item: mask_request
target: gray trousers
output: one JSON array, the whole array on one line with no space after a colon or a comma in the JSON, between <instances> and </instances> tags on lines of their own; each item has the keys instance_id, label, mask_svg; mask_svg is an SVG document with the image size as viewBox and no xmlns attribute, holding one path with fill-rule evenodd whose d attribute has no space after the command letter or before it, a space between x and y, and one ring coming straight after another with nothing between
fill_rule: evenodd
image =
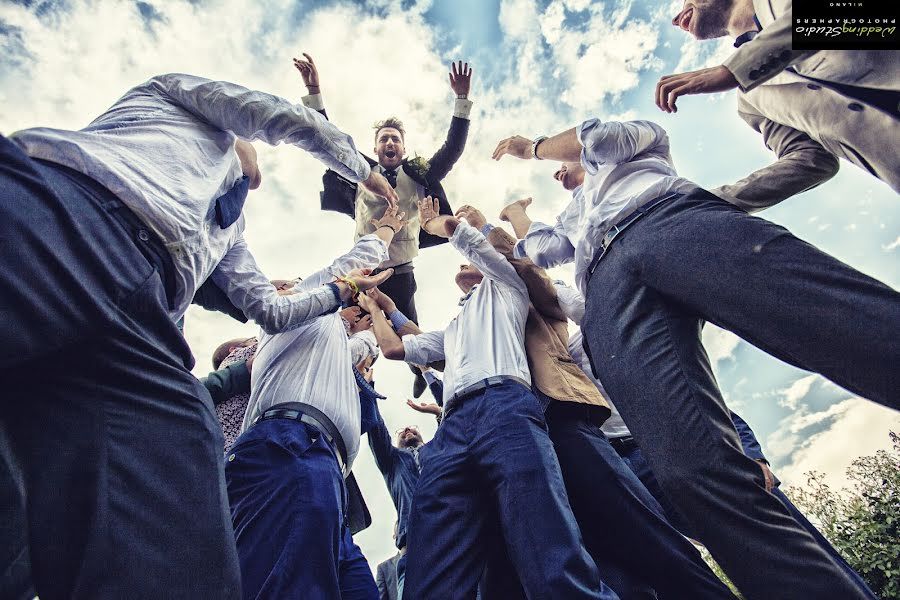
<instances>
[{"instance_id":1,"label":"gray trousers","mask_svg":"<svg viewBox=\"0 0 900 600\"><path fill-rule=\"evenodd\" d=\"M806 598L848 600L866 597L776 497L766 491L760 468L743 453L700 338L703 321L716 324L786 362L817 373L866 398L897 409L900 372L900 294L800 240L784 228L749 215L702 190L661 205L620 234L598 265L588 285L583 332L593 369L610 394L646 456L663 489L696 534L748 599L766 600Z\"/></svg>"}]
</instances>

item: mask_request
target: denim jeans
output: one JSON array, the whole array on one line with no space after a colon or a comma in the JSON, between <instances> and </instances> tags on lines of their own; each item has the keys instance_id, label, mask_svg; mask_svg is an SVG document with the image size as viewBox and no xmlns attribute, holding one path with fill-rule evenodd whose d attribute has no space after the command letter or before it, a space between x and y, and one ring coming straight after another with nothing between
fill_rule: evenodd
<instances>
[{"instance_id":1,"label":"denim jeans","mask_svg":"<svg viewBox=\"0 0 900 600\"><path fill-rule=\"evenodd\" d=\"M335 452L315 426L288 419L270 419L262 421L240 436L226 456L225 470L243 586L243 599L378 600L378 590L365 558L352 539L346 519L346 489Z\"/></svg>"},{"instance_id":2,"label":"denim jeans","mask_svg":"<svg viewBox=\"0 0 900 600\"><path fill-rule=\"evenodd\" d=\"M445 420L420 457L423 465L410 515L404 596L406 600L474 598L487 555L491 528L500 528L512 563L529 597L568 600L617 598L616 594L600 582L597 569L584 547L568 501L562 477L538 402L530 390L516 383L505 383L464 399Z\"/></svg>"},{"instance_id":3,"label":"denim jeans","mask_svg":"<svg viewBox=\"0 0 900 600\"><path fill-rule=\"evenodd\" d=\"M617 237L588 283L583 332L592 365L634 435L667 497L746 597L752 600L779 598L857 599L866 597L776 497L766 492L760 467L743 453L699 335L704 319L733 332L762 349L797 366L820 373L855 392L894 408L898 406L900 347L900 294L792 236L786 229L745 213L703 190L661 205Z\"/></svg>"}]
</instances>

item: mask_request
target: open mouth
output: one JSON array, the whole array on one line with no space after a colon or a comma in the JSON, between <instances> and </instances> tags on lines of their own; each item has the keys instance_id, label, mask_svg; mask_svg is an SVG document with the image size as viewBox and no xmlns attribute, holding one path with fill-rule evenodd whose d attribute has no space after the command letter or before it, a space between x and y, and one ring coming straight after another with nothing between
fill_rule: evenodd
<instances>
[{"instance_id":1,"label":"open mouth","mask_svg":"<svg viewBox=\"0 0 900 600\"><path fill-rule=\"evenodd\" d=\"M693 7L688 7L682 14L679 23L679 27L685 31L690 33L690 25L692 20L694 9Z\"/></svg>"},{"instance_id":2,"label":"open mouth","mask_svg":"<svg viewBox=\"0 0 900 600\"><path fill-rule=\"evenodd\" d=\"M396 156L396 152L393 150L386 150L385 152L385 156L388 158L393 158Z\"/></svg>"}]
</instances>

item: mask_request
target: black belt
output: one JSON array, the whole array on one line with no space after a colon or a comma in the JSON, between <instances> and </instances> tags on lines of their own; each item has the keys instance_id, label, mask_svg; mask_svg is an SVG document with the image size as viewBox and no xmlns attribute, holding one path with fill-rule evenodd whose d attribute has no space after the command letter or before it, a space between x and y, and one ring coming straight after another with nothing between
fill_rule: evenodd
<instances>
[{"instance_id":1,"label":"black belt","mask_svg":"<svg viewBox=\"0 0 900 600\"><path fill-rule=\"evenodd\" d=\"M623 231L664 202L683 196L685 194L679 193L671 193L653 199L645 203L639 207L632 213L610 228L604 236L589 266L588 271L589 277L593 274L598 264L612 243Z\"/></svg>"},{"instance_id":2,"label":"black belt","mask_svg":"<svg viewBox=\"0 0 900 600\"><path fill-rule=\"evenodd\" d=\"M463 400L470 397L491 387L495 387L507 383L516 383L525 387L531 390L531 385L523 379L513 376L495 376L483 379L465 388L454 394L445 404L443 412L443 419L447 418L452 411L456 409Z\"/></svg>"},{"instance_id":3,"label":"black belt","mask_svg":"<svg viewBox=\"0 0 900 600\"><path fill-rule=\"evenodd\" d=\"M300 402L289 402L279 404L265 411L255 419L251 427L256 425L262 421L272 419L287 419L294 420L311 425L317 429L334 449L341 470L345 478L347 474L347 452L342 438L337 429L328 417L317 408Z\"/></svg>"},{"instance_id":4,"label":"black belt","mask_svg":"<svg viewBox=\"0 0 900 600\"><path fill-rule=\"evenodd\" d=\"M639 446L636 441L631 435L615 438L609 438L610 445L620 454L631 451Z\"/></svg>"}]
</instances>

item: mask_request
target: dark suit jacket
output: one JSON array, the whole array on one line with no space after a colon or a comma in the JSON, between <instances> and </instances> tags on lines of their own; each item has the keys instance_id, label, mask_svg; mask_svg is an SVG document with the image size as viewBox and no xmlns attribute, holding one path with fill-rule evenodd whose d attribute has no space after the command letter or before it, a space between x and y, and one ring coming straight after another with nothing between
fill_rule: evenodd
<instances>
[{"instance_id":1,"label":"dark suit jacket","mask_svg":"<svg viewBox=\"0 0 900 600\"><path fill-rule=\"evenodd\" d=\"M461 156L465 148L470 120L453 116L446 140L439 150L429 160L429 169L424 174L419 173L405 158L401 165L404 172L412 179L424 187L424 193L440 200L440 214L452 214L453 212L441 183ZM321 209L343 213L355 219L355 202L358 185L344 178L332 170L328 170L323 177L324 190L320 193ZM448 242L447 239L429 234L422 229L419 240L419 248L425 248ZM366 157L372 167L378 163L372 159Z\"/></svg>"},{"instance_id":2,"label":"dark suit jacket","mask_svg":"<svg viewBox=\"0 0 900 600\"><path fill-rule=\"evenodd\" d=\"M401 555L399 553L394 556L379 564L377 570L376 582L379 592L379 596L380 600L398 600L397 579L397 564Z\"/></svg>"}]
</instances>

